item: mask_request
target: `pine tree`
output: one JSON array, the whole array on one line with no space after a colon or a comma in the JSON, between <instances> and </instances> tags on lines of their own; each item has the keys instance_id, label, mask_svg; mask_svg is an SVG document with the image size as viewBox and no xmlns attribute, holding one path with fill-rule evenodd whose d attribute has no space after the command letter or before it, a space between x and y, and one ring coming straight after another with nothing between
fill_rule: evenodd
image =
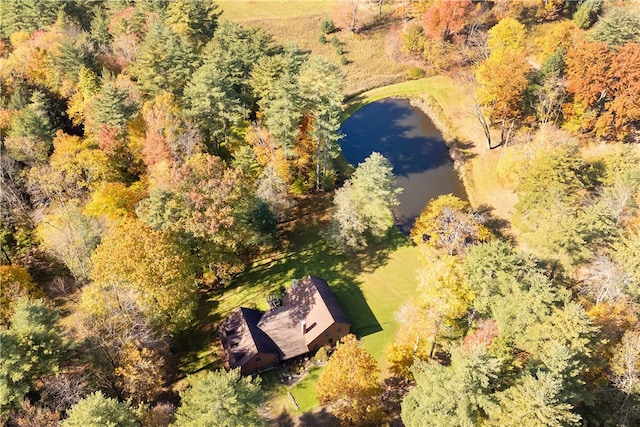
<instances>
[{"instance_id":1,"label":"pine tree","mask_svg":"<svg viewBox=\"0 0 640 427\"><path fill-rule=\"evenodd\" d=\"M2 349L2 359L0 363L0 406L4 412L12 405L19 403L30 389L34 381L41 376L57 371L62 356L66 346L60 330L56 325L58 317L58 312L47 307L42 300L31 301L23 297L16 305L9 329L0 329L0 345Z\"/></svg>"},{"instance_id":2,"label":"pine tree","mask_svg":"<svg viewBox=\"0 0 640 427\"><path fill-rule=\"evenodd\" d=\"M68 417L60 423L62 427L138 427L139 425L135 411L131 407L129 403L122 403L113 398L105 397L101 390L91 394L74 405L68 412Z\"/></svg>"},{"instance_id":3,"label":"pine tree","mask_svg":"<svg viewBox=\"0 0 640 427\"><path fill-rule=\"evenodd\" d=\"M265 397L260 387L260 378L241 377L239 369L227 371L222 370L216 371L210 371L203 375L187 377L191 386L181 393L181 404L176 413L176 421L173 425L177 427L189 427L193 426L210 427L235 427L240 425L248 427L266 426L266 421L258 414L257 410L264 401Z\"/></svg>"},{"instance_id":4,"label":"pine tree","mask_svg":"<svg viewBox=\"0 0 640 427\"><path fill-rule=\"evenodd\" d=\"M482 347L473 347L468 355L459 350L454 351L451 357L451 365L446 367L434 361L417 361L412 368L413 374L416 381L416 387L411 390L402 403L402 419L407 427L428 425L445 427L452 426L467 426L478 425L487 417L485 412L492 402L491 392L496 385L501 363L498 359L490 357Z\"/></svg>"}]
</instances>

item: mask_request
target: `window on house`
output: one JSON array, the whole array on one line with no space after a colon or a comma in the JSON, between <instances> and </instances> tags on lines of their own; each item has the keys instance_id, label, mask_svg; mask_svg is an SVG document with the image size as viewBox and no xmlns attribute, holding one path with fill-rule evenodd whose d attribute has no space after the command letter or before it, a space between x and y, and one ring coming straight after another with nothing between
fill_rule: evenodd
<instances>
[{"instance_id":1,"label":"window on house","mask_svg":"<svg viewBox=\"0 0 640 427\"><path fill-rule=\"evenodd\" d=\"M254 360L257 362L258 362L262 359L259 357L258 357Z\"/></svg>"},{"instance_id":2,"label":"window on house","mask_svg":"<svg viewBox=\"0 0 640 427\"><path fill-rule=\"evenodd\" d=\"M329 338L328 342L330 343L328 344L333 344L333 338Z\"/></svg>"}]
</instances>

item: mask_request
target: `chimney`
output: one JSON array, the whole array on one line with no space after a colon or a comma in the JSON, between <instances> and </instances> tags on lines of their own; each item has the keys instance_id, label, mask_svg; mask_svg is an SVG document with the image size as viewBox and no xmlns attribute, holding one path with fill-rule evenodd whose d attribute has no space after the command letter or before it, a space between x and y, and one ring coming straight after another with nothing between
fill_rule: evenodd
<instances>
[{"instance_id":1,"label":"chimney","mask_svg":"<svg viewBox=\"0 0 640 427\"><path fill-rule=\"evenodd\" d=\"M301 323L302 334L305 335L307 331L306 328L306 321L304 320L302 320Z\"/></svg>"}]
</instances>

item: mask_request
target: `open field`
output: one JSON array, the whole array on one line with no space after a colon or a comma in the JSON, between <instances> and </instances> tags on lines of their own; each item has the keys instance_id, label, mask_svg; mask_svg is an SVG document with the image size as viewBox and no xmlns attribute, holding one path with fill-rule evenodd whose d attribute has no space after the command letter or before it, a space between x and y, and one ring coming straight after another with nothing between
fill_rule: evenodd
<instances>
[{"instance_id":1,"label":"open field","mask_svg":"<svg viewBox=\"0 0 640 427\"><path fill-rule=\"evenodd\" d=\"M266 0L221 0L217 2L222 12L221 18L237 22L249 21L260 19L275 19L296 18L319 15L329 15L334 8L337 2L334 0L296 0L288 1Z\"/></svg>"},{"instance_id":2,"label":"open field","mask_svg":"<svg viewBox=\"0 0 640 427\"><path fill-rule=\"evenodd\" d=\"M276 43L283 44L294 43L304 50L316 55L321 55L340 65L346 77L345 93L348 97L369 89L394 83L405 80L407 66L394 60L394 41L388 35L390 26L397 24L394 17L384 13L366 29L355 35L344 29L326 37L328 41L324 44L319 42L321 23L325 20L334 17L337 1L304 0L278 1L223 0L219 3L223 12L221 18L237 22L247 26L257 26L265 29L273 36ZM337 48L330 40L335 37L341 43L347 63L341 64L341 57L337 52Z\"/></svg>"}]
</instances>

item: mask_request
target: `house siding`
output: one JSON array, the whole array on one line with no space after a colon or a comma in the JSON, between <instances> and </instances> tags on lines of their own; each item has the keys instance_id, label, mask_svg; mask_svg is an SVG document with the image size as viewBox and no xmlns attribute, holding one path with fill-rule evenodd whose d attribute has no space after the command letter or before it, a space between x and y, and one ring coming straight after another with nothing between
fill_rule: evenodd
<instances>
[{"instance_id":1,"label":"house siding","mask_svg":"<svg viewBox=\"0 0 640 427\"><path fill-rule=\"evenodd\" d=\"M319 336L309 343L308 347L311 353L314 353L321 347L328 345L334 346L341 338L349 334L350 330L350 324L346 323L342 323L336 322L330 326L322 333Z\"/></svg>"},{"instance_id":2,"label":"house siding","mask_svg":"<svg viewBox=\"0 0 640 427\"><path fill-rule=\"evenodd\" d=\"M278 363L278 357L276 354L264 353L258 353L247 362L241 366L241 373L245 375L254 373L259 370L268 368L274 366Z\"/></svg>"}]
</instances>

